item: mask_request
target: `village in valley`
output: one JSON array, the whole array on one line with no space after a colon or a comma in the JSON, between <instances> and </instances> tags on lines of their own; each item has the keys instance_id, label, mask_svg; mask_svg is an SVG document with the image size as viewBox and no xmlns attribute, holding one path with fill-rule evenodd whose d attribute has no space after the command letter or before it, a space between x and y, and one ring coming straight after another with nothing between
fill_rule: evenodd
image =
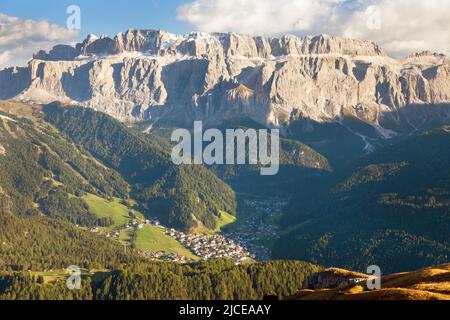
<instances>
[{"instance_id":1,"label":"village in valley","mask_svg":"<svg viewBox=\"0 0 450 320\"><path fill-rule=\"evenodd\" d=\"M256 261L262 262L270 260L271 253L266 243L268 240L276 238L279 231L279 226L274 222L282 216L282 210L287 203L287 201L278 199L269 199L265 200L255 199L245 199L245 205L252 214L242 218L242 221L232 228L226 230L223 234L226 237L244 245L247 250L252 253Z\"/></svg>"},{"instance_id":2,"label":"village in valley","mask_svg":"<svg viewBox=\"0 0 450 320\"><path fill-rule=\"evenodd\" d=\"M205 260L217 258L224 258L233 260L237 265L248 261L255 260L257 257L239 243L227 238L220 234L189 234L184 232L166 228L156 219L147 219L143 222L138 219L133 219L130 223L124 226L123 229L118 229L110 232L104 233L105 237L118 240L123 232L135 232L145 227L146 225L158 227L163 231L165 235L169 236L179 242L193 253L197 257ZM163 252L150 252L143 250L138 251L153 261L166 261L183 263L193 261L184 256L173 253ZM92 228L90 232L97 233L101 233L101 228Z\"/></svg>"},{"instance_id":3,"label":"village in valley","mask_svg":"<svg viewBox=\"0 0 450 320\"><path fill-rule=\"evenodd\" d=\"M201 234L189 234L171 229L169 229L167 234L173 237L192 251L197 256L205 260L217 258L224 258L233 260L236 264L240 264L255 258L257 257L240 244L220 234L209 235Z\"/></svg>"},{"instance_id":4,"label":"village in valley","mask_svg":"<svg viewBox=\"0 0 450 320\"><path fill-rule=\"evenodd\" d=\"M135 234L147 226L155 227L162 231L165 235L174 239L191 252L196 258L206 260L219 258L232 259L236 264L240 264L250 261L268 261L270 258L270 250L263 243L269 239L273 239L277 235L278 227L274 222L281 214L282 209L286 204L285 200L245 200L245 205L252 214L245 217L237 224L225 229L223 232L212 234L192 234L164 227L157 218L140 219L135 215L132 209L129 214L130 220L126 225L108 232L102 232L101 228L92 228L91 232L101 234L108 238L120 240L124 232ZM174 252L139 250L138 251L153 261L166 261L182 263L193 262L192 257L188 257ZM133 247L132 242L126 245Z\"/></svg>"}]
</instances>

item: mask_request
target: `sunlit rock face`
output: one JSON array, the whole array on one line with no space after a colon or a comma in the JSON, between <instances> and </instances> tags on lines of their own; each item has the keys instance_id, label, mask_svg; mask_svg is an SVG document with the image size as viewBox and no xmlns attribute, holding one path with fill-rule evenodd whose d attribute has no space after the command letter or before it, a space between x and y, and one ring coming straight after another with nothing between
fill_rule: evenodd
<instances>
[{"instance_id":1,"label":"sunlit rock face","mask_svg":"<svg viewBox=\"0 0 450 320\"><path fill-rule=\"evenodd\" d=\"M75 47L60 45L48 52L39 51L25 68L9 68L0 72L0 98L39 103L58 101L80 105L108 113L118 119L127 122L168 120L187 124L196 119L211 123L217 123L230 118L247 117L270 127L288 127L291 121L303 118L318 122L338 122L347 117L354 117L377 128L385 135L389 135L382 127L394 128L406 125L413 128L435 121L449 122L450 108L445 104L450 103L450 61L446 56L427 52L415 53L402 60L391 59L378 45L368 41L356 40L321 35L301 38L289 35L278 38L253 37L239 34L197 33L181 36L155 30L130 30L113 38L90 35Z\"/></svg>"}]
</instances>

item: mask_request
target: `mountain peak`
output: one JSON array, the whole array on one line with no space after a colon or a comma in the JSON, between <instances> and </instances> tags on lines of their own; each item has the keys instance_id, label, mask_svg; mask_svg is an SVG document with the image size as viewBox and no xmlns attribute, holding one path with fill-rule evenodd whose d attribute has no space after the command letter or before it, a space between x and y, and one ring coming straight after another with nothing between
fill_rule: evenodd
<instances>
[{"instance_id":1,"label":"mountain peak","mask_svg":"<svg viewBox=\"0 0 450 320\"><path fill-rule=\"evenodd\" d=\"M84 41L85 42L91 43L99 39L99 37L97 35L93 34L88 34L88 35Z\"/></svg>"},{"instance_id":2,"label":"mountain peak","mask_svg":"<svg viewBox=\"0 0 450 320\"><path fill-rule=\"evenodd\" d=\"M66 45L55 46L50 52L40 51L34 55L34 59L55 61L60 60L74 60L77 56L102 55L112 55L124 52L136 52L157 54L161 52L165 53L169 48L172 53L188 54L196 56L200 48L207 48L211 51L220 52L225 52L229 55L239 54L242 49L229 51L230 47L243 48L249 48L253 52L246 52L245 56L251 55L255 57L264 58L271 55L276 56L292 54L325 54L375 56L386 56L385 52L377 45L370 41L356 40L332 36L324 34L300 38L294 35L288 34L275 38L252 36L235 33L221 33L193 32L186 35L175 35L163 30L147 29L129 29L124 33L120 32L112 38L104 35L100 37L92 34L88 35L85 40L74 47ZM193 46L187 44L193 41L197 43Z\"/></svg>"}]
</instances>

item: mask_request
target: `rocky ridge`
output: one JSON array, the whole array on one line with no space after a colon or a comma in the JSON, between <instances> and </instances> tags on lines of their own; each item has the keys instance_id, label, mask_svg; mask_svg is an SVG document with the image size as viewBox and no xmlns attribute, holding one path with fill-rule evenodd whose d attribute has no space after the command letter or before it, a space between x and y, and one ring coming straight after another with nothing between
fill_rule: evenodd
<instances>
[{"instance_id":1,"label":"rocky ridge","mask_svg":"<svg viewBox=\"0 0 450 320\"><path fill-rule=\"evenodd\" d=\"M248 117L266 126L288 128L292 121L304 118L319 122L341 122L345 118L355 118L376 128L382 137L390 137L393 130L416 130L430 122L449 123L450 116L450 61L446 56L428 52L416 53L402 60L391 59L379 46L369 41L347 39L323 35L301 38L289 35L276 38L254 37L231 33L193 33L183 36L174 35L160 30L128 30L113 37L89 35L85 40L74 47L63 45L56 46L49 52L39 51L26 67L11 68L0 71L0 99L10 99L36 103L47 103L55 101L80 105L108 113L120 120L128 122L148 121L153 124L159 120L179 124L191 124L194 119L215 123L235 117Z\"/></svg>"},{"instance_id":2,"label":"rocky ridge","mask_svg":"<svg viewBox=\"0 0 450 320\"><path fill-rule=\"evenodd\" d=\"M441 265L411 272L407 272L383 276L381 279L381 288L376 290L369 290L363 280L366 275L339 269L328 269L312 275L306 281L303 289L288 299L297 300L450 300L450 288L449 284L450 274L450 264ZM354 279L362 280L356 282L355 283Z\"/></svg>"}]
</instances>

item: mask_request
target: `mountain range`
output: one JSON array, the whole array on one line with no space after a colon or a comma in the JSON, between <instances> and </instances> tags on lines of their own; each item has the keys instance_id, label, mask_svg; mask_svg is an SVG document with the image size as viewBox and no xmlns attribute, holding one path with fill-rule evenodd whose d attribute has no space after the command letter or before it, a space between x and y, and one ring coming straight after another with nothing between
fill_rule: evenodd
<instances>
[{"instance_id":1,"label":"mountain range","mask_svg":"<svg viewBox=\"0 0 450 320\"><path fill-rule=\"evenodd\" d=\"M134 251L123 253L119 244L103 238L93 250L97 238L84 229L112 226L112 218L95 215L85 199L89 195L108 201L120 201L125 208L138 210L146 217L158 217L164 225L187 231L214 232L225 212L239 218L249 216L248 197L283 200L288 203L279 216L260 220L265 224L277 224L278 233L263 242L271 250L272 258L303 260L319 265L361 270L372 264L381 265L383 272L407 271L448 262L450 255L450 159L448 146L450 137L450 59L443 55L429 52L414 53L402 60L390 58L382 48L371 42L322 35L302 38L288 35L277 38L254 37L230 33L194 33L182 36L154 30L130 30L112 37L91 35L75 46L60 45L47 52L39 51L26 66L0 70L0 115L0 253L0 269L15 270L61 267L73 257L83 267L116 269L123 264L139 262L144 258ZM282 131L280 173L273 177L260 177L257 166L175 166L170 160L170 131L177 127L192 128L193 120L204 120L205 127L228 128L278 128ZM75 235L73 250L66 253L64 239L52 246L48 235L62 239ZM21 251L15 250L14 243L21 243ZM30 236L42 241L39 247Z\"/></svg>"},{"instance_id":2,"label":"mountain range","mask_svg":"<svg viewBox=\"0 0 450 320\"><path fill-rule=\"evenodd\" d=\"M202 120L212 125L237 117L247 117L267 127L279 127L289 132L293 124L302 121L302 132L314 131L314 122L346 125L346 119L354 119L366 130L349 126L365 143L367 148L372 148L370 140L377 137L388 138L399 132L412 132L436 122L449 121L448 107L437 107L450 101L450 61L445 55L428 52L414 53L402 60L391 59L381 47L370 41L356 40L323 35L301 38L289 35L276 38L255 37L232 33L193 33L181 36L158 30L129 30L113 37L89 35L84 41L74 46L58 45L48 52L38 51L27 66L5 69L0 72L0 98L46 104L55 101L80 105L104 112L121 121L134 122L147 121L149 127L159 122L190 126L193 120ZM431 104L440 110L428 108Z\"/></svg>"}]
</instances>

